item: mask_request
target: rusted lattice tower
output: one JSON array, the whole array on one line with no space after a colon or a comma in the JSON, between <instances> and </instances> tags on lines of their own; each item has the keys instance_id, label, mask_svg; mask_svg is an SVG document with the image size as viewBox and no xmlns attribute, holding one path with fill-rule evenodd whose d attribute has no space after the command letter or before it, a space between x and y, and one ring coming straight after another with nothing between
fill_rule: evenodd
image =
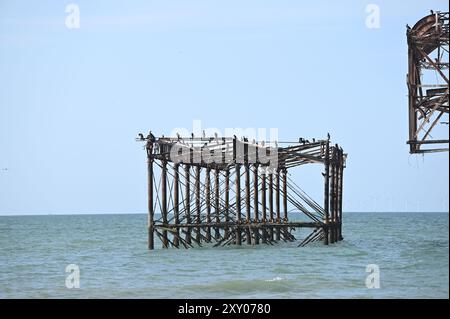
<instances>
[{"instance_id":1,"label":"rusted lattice tower","mask_svg":"<svg viewBox=\"0 0 450 319\"><path fill-rule=\"evenodd\" d=\"M155 235L161 240L163 248L174 247L188 248L205 243L213 243L217 246L233 244L272 244L279 241L292 241L296 240L293 234L294 228L311 228L311 234L301 239L300 247L316 240L322 240L326 244L342 240L342 217L343 173L345 165L346 155L338 145L331 146L329 139L310 142L302 139L290 146L280 147L277 143L249 141L245 139L215 137L211 138L181 137L155 137L150 133L146 138L141 133L137 140L144 142L147 151L148 169L148 249L155 249ZM310 163L318 163L324 166L324 202L321 206L297 186L288 174L288 170ZM289 221L288 204L301 214L306 220Z\"/></svg>"},{"instance_id":2,"label":"rusted lattice tower","mask_svg":"<svg viewBox=\"0 0 450 319\"><path fill-rule=\"evenodd\" d=\"M419 21L411 28L407 26L408 56L408 69L407 82L409 94L409 137L410 153L424 153L444 151L448 151L448 126L444 129L436 130L438 124L448 125L449 101L449 79L448 75L449 61L449 12L433 12Z\"/></svg>"}]
</instances>

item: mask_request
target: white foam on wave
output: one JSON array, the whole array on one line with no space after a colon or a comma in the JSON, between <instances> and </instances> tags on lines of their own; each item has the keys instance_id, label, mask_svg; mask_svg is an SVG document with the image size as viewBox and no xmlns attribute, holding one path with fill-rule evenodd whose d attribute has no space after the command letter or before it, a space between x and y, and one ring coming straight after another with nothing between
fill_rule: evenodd
<instances>
[{"instance_id":1,"label":"white foam on wave","mask_svg":"<svg viewBox=\"0 0 450 319\"><path fill-rule=\"evenodd\" d=\"M277 277L267 280L264 281L269 282L280 281L284 279L280 277Z\"/></svg>"}]
</instances>

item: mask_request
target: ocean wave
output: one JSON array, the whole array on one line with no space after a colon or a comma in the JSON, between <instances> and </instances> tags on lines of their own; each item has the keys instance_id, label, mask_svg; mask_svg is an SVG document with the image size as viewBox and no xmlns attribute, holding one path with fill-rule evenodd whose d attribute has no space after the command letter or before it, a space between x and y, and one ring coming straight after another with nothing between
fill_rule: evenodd
<instances>
[{"instance_id":1,"label":"ocean wave","mask_svg":"<svg viewBox=\"0 0 450 319\"><path fill-rule=\"evenodd\" d=\"M274 277L274 278L266 280L264 281L269 282L278 281L285 280L283 278L279 277Z\"/></svg>"},{"instance_id":2,"label":"ocean wave","mask_svg":"<svg viewBox=\"0 0 450 319\"><path fill-rule=\"evenodd\" d=\"M183 288L189 291L207 293L215 293L235 295L265 292L281 293L289 291L295 287L295 283L280 277L275 277L271 279L236 280L221 281L202 285L194 285L186 286Z\"/></svg>"}]
</instances>

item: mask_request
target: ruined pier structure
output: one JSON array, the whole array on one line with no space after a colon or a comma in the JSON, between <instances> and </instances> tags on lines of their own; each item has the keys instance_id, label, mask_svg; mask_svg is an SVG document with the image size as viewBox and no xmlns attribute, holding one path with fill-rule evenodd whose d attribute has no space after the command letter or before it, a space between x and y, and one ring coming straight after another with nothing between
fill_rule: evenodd
<instances>
[{"instance_id":1,"label":"ruined pier structure","mask_svg":"<svg viewBox=\"0 0 450 319\"><path fill-rule=\"evenodd\" d=\"M343 177L346 155L338 145L331 145L329 139L308 141L303 139L284 147L279 146L277 142L250 142L245 138L222 138L216 136L212 138L176 137L165 137L155 138L151 133L145 138L141 133L138 140L144 142L147 151L148 167L148 249L155 249L155 237L160 239L163 247L189 248L211 242L215 246L251 244L273 244L280 241L296 241L293 231L297 228L307 228L311 230L310 234L302 239L299 246L303 246L311 242L322 240L325 245L342 240L342 211ZM313 163L324 165L324 200L322 205L311 198L290 177L289 171L300 166ZM298 218L294 221L289 221L288 204L305 218Z\"/></svg>"},{"instance_id":2,"label":"ruined pier structure","mask_svg":"<svg viewBox=\"0 0 450 319\"><path fill-rule=\"evenodd\" d=\"M432 12L431 14L421 19L411 28L407 26L408 58L408 70L407 81L409 101L408 105L409 113L409 136L410 154L448 151L449 142L448 133L449 97L449 80L448 76L449 62L449 12ZM438 128L443 124L446 128Z\"/></svg>"}]
</instances>

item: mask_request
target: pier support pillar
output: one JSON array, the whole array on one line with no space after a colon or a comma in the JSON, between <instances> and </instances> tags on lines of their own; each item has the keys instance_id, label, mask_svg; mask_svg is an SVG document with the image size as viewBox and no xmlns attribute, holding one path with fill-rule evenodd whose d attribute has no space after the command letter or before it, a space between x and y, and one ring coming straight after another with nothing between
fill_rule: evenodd
<instances>
[{"instance_id":1,"label":"pier support pillar","mask_svg":"<svg viewBox=\"0 0 450 319\"><path fill-rule=\"evenodd\" d=\"M195 166L195 181L194 185L195 189L195 200L196 218L195 223L199 226L196 226L196 241L201 244L201 230L200 226L201 222L201 209L200 188L200 180L201 170L199 166Z\"/></svg>"},{"instance_id":2,"label":"pier support pillar","mask_svg":"<svg viewBox=\"0 0 450 319\"><path fill-rule=\"evenodd\" d=\"M259 185L258 180L258 164L254 164L253 181L253 185L254 191L253 195L254 203L254 213L255 223L259 224L260 220L259 219L259 194L258 189ZM259 236L260 238L259 230L258 228L254 228L253 234L254 236L254 240L255 244L259 244Z\"/></svg>"},{"instance_id":3,"label":"pier support pillar","mask_svg":"<svg viewBox=\"0 0 450 319\"><path fill-rule=\"evenodd\" d=\"M252 242L252 237L251 230L249 226L251 222L251 197L250 190L251 192L250 183L250 168L247 162L245 165L245 198L246 218L246 222L247 226L245 229L246 237L246 241L249 246Z\"/></svg>"},{"instance_id":4,"label":"pier support pillar","mask_svg":"<svg viewBox=\"0 0 450 319\"><path fill-rule=\"evenodd\" d=\"M335 232L336 228L335 225L336 203L336 187L335 189L336 183L336 150L337 149L333 148L332 154L331 165L330 163L331 169L331 186L330 193L331 191L330 202L330 212L331 218L330 216L331 221L330 230L330 243L334 243L335 241Z\"/></svg>"},{"instance_id":5,"label":"pier support pillar","mask_svg":"<svg viewBox=\"0 0 450 319\"><path fill-rule=\"evenodd\" d=\"M274 221L274 214L273 195L273 174L271 170L269 173L268 181L269 185L268 187L269 191L269 209L270 219L270 223L273 223ZM273 226L270 226L269 232L270 240L273 241L274 239L274 230Z\"/></svg>"},{"instance_id":6,"label":"pier support pillar","mask_svg":"<svg viewBox=\"0 0 450 319\"><path fill-rule=\"evenodd\" d=\"M344 158L343 151L341 148L339 151L339 157L340 161L339 166L340 177L339 178L339 212L338 210L339 218L339 226L338 237L339 241L343 240L342 231L342 219L343 211L342 207L343 189L343 178L344 162Z\"/></svg>"},{"instance_id":7,"label":"pier support pillar","mask_svg":"<svg viewBox=\"0 0 450 319\"><path fill-rule=\"evenodd\" d=\"M285 168L283 168L282 173L282 180L283 204L283 214L284 212L283 219L283 223L286 223L287 225L288 219L288 205L287 186L287 169ZM288 233L288 229L287 227L283 227L285 235L286 234Z\"/></svg>"},{"instance_id":8,"label":"pier support pillar","mask_svg":"<svg viewBox=\"0 0 450 319\"><path fill-rule=\"evenodd\" d=\"M214 186L214 190L215 204L214 202L215 210L215 221L216 223L220 223L220 178L219 171L217 168L214 172L215 181ZM215 226L214 229L215 234L214 236L216 241L219 241L221 237L219 227Z\"/></svg>"},{"instance_id":9,"label":"pier support pillar","mask_svg":"<svg viewBox=\"0 0 450 319\"><path fill-rule=\"evenodd\" d=\"M324 213L325 211L324 219L324 223L325 225L323 229L324 233L324 244L327 245L329 244L329 231L328 227L329 221L329 180L330 176L329 151L329 141L327 141L325 148L325 153L324 155L325 163L324 190Z\"/></svg>"},{"instance_id":10,"label":"pier support pillar","mask_svg":"<svg viewBox=\"0 0 450 319\"><path fill-rule=\"evenodd\" d=\"M230 220L229 214L230 198L230 170L227 168L225 172L225 215L226 225L224 229L224 237L227 238L229 237L229 229L228 224Z\"/></svg>"},{"instance_id":11,"label":"pier support pillar","mask_svg":"<svg viewBox=\"0 0 450 319\"><path fill-rule=\"evenodd\" d=\"M161 197L162 215L163 223L164 227L167 227L167 221L168 223L167 214L168 214L167 207L167 161L163 160L162 162L161 183ZM168 234L166 229L163 229L162 234L163 240L163 248L168 248Z\"/></svg>"},{"instance_id":12,"label":"pier support pillar","mask_svg":"<svg viewBox=\"0 0 450 319\"><path fill-rule=\"evenodd\" d=\"M262 212L262 242L265 243L267 242L267 237L268 237L266 225L267 221L267 216L266 195L266 169L264 166L263 169L261 173L261 192Z\"/></svg>"},{"instance_id":13,"label":"pier support pillar","mask_svg":"<svg viewBox=\"0 0 450 319\"><path fill-rule=\"evenodd\" d=\"M241 195L240 174L240 164L236 164L235 170L236 170L235 184L236 190L236 232L235 236L236 242L237 245L241 245Z\"/></svg>"},{"instance_id":14,"label":"pier support pillar","mask_svg":"<svg viewBox=\"0 0 450 319\"><path fill-rule=\"evenodd\" d=\"M186 222L191 225L191 221L190 200L190 165L185 165L185 210ZM186 239L186 243L191 244L191 228L187 228L186 230L186 234L185 239Z\"/></svg>"},{"instance_id":15,"label":"pier support pillar","mask_svg":"<svg viewBox=\"0 0 450 319\"><path fill-rule=\"evenodd\" d=\"M280 209L281 211L280 202L280 169L277 169L276 177L275 179L276 183L275 192L276 215L276 224L280 225L281 219L281 214ZM276 240L280 242L281 236L280 228L278 225L276 228Z\"/></svg>"},{"instance_id":16,"label":"pier support pillar","mask_svg":"<svg viewBox=\"0 0 450 319\"><path fill-rule=\"evenodd\" d=\"M148 249L153 251L154 247L154 200L153 187L154 189L153 182L153 161L154 161L152 157L148 157L147 167L148 175Z\"/></svg>"},{"instance_id":17,"label":"pier support pillar","mask_svg":"<svg viewBox=\"0 0 450 319\"><path fill-rule=\"evenodd\" d=\"M211 240L211 225L210 227L211 219L211 195L210 197L211 190L210 173L211 169L209 167L207 168L206 169L205 186L206 206L206 224L207 222L206 231L205 240L208 242L212 241Z\"/></svg>"},{"instance_id":18,"label":"pier support pillar","mask_svg":"<svg viewBox=\"0 0 450 319\"><path fill-rule=\"evenodd\" d=\"M173 242L174 246L178 248L179 247L179 243L180 229L178 226L180 221L179 218L179 164L174 164L174 184L173 189L174 199L173 197L174 203L174 209L173 207L174 215L174 221L177 226L176 227L176 233L175 233Z\"/></svg>"}]
</instances>

